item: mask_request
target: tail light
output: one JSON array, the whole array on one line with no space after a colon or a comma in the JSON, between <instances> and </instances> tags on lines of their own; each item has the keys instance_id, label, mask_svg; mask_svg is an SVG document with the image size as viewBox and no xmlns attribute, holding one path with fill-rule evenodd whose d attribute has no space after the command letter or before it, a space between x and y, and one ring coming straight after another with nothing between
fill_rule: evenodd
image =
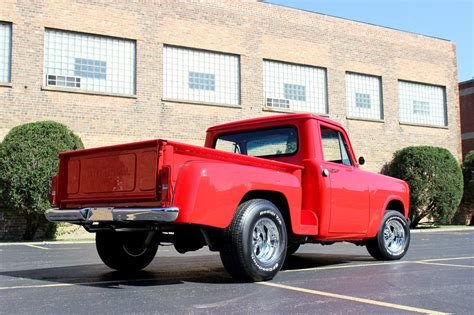
<instances>
[{"instance_id":1,"label":"tail light","mask_svg":"<svg viewBox=\"0 0 474 315\"><path fill-rule=\"evenodd\" d=\"M55 207L58 205L57 202L57 175L51 177L50 185L50 189L49 194L50 202L51 206Z\"/></svg>"},{"instance_id":2,"label":"tail light","mask_svg":"<svg viewBox=\"0 0 474 315\"><path fill-rule=\"evenodd\" d=\"M158 190L158 194L160 197L161 202L164 207L169 206L171 202L171 193L172 188L171 181L171 171L169 166L164 166L161 170L159 175Z\"/></svg>"}]
</instances>

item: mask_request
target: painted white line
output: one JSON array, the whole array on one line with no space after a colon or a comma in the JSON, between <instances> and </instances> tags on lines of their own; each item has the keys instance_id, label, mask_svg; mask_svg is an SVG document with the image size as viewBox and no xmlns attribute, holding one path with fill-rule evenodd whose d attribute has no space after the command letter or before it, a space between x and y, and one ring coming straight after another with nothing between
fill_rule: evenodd
<instances>
[{"instance_id":1,"label":"painted white line","mask_svg":"<svg viewBox=\"0 0 474 315\"><path fill-rule=\"evenodd\" d=\"M415 229L411 229L410 232L411 234L426 233L440 233L457 232L461 232L465 231L470 232L474 232L474 228L472 227L460 227L458 228L435 228Z\"/></svg>"},{"instance_id":2,"label":"painted white line","mask_svg":"<svg viewBox=\"0 0 474 315\"><path fill-rule=\"evenodd\" d=\"M317 267L302 269L285 270L280 272L288 273L289 272L313 271L339 269L353 268L364 267L376 266L387 265L394 265L410 263L410 261L398 261L396 262L384 262L378 263L356 264L351 265L333 266L329 266Z\"/></svg>"},{"instance_id":3,"label":"painted white line","mask_svg":"<svg viewBox=\"0 0 474 315\"><path fill-rule=\"evenodd\" d=\"M345 300L378 306L401 310L419 313L428 314L448 314L442 312L426 309L414 307L391 303L374 300L339 294L321 291L307 289L286 285L276 283L266 282L259 282L255 284L284 289L299 292L322 296Z\"/></svg>"},{"instance_id":4,"label":"painted white line","mask_svg":"<svg viewBox=\"0 0 474 315\"><path fill-rule=\"evenodd\" d=\"M38 245L30 244L22 244L25 246L34 248L39 249L45 250L49 250L49 248L43 247Z\"/></svg>"},{"instance_id":5,"label":"painted white line","mask_svg":"<svg viewBox=\"0 0 474 315\"><path fill-rule=\"evenodd\" d=\"M57 245L66 244L95 244L95 240L86 240L82 241L54 241L34 242L16 242L4 243L0 242L0 247L3 246L11 246L32 245L54 245L59 244Z\"/></svg>"},{"instance_id":6,"label":"painted white line","mask_svg":"<svg viewBox=\"0 0 474 315\"><path fill-rule=\"evenodd\" d=\"M414 262L418 264L433 265L444 266L455 267L470 268L474 268L474 266L466 265L453 264L441 263L432 262L422 261L417 261L419 262Z\"/></svg>"},{"instance_id":7,"label":"painted white line","mask_svg":"<svg viewBox=\"0 0 474 315\"><path fill-rule=\"evenodd\" d=\"M0 287L0 290L24 289L44 288L59 287L81 286L82 285L92 285L115 284L124 284L138 282L148 282L157 281L157 279L135 279L131 280L115 280L105 281L89 282L67 283L60 283L44 284L32 285L18 286L4 287Z\"/></svg>"},{"instance_id":8,"label":"painted white line","mask_svg":"<svg viewBox=\"0 0 474 315\"><path fill-rule=\"evenodd\" d=\"M459 260L474 259L474 256L467 256L465 257L457 257L449 258L431 259L422 260L420 261L427 262L444 261Z\"/></svg>"}]
</instances>

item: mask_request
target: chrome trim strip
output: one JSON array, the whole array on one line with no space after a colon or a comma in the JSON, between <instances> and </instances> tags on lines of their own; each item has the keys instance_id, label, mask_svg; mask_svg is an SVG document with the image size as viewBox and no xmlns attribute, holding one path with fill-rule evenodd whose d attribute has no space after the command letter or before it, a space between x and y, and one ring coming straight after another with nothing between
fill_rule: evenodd
<instances>
[{"instance_id":1,"label":"chrome trim strip","mask_svg":"<svg viewBox=\"0 0 474 315\"><path fill-rule=\"evenodd\" d=\"M94 222L131 221L138 222L142 221L161 222L171 222L175 221L179 213L179 209L176 207L162 208L124 208L102 207L96 207L94 208L72 209L66 209L62 210L57 208L46 210L45 215L48 221L55 222L83 223Z\"/></svg>"}]
</instances>

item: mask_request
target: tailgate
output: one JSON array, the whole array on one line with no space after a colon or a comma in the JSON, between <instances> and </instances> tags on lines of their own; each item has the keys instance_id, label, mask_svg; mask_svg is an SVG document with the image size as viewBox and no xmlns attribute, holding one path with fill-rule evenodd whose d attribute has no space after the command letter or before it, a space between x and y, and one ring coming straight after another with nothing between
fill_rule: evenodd
<instances>
[{"instance_id":1,"label":"tailgate","mask_svg":"<svg viewBox=\"0 0 474 315\"><path fill-rule=\"evenodd\" d=\"M58 200L63 205L69 203L79 204L107 202L109 204L115 202L136 202L157 200L157 178L160 143L160 139L142 142L61 153L60 156L59 183Z\"/></svg>"}]
</instances>

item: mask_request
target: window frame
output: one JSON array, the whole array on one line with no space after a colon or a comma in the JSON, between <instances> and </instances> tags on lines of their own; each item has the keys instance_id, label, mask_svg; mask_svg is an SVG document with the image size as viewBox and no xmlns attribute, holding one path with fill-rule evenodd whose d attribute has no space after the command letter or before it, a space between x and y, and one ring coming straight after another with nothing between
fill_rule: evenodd
<instances>
[{"instance_id":1,"label":"window frame","mask_svg":"<svg viewBox=\"0 0 474 315\"><path fill-rule=\"evenodd\" d=\"M295 151L291 153L277 154L273 155L255 156L239 153L233 153L252 157L269 159L274 158L289 157L298 154L300 149L300 136L299 131L297 126L292 124L288 124L286 125L281 125L261 128L255 129L246 129L220 133L215 136L213 143L212 148L216 150L217 141L223 136L249 132L256 131L254 132L281 129L285 129L289 128L293 130L296 134L296 147ZM222 152L232 153L234 152L223 151ZM247 154L247 148L245 148Z\"/></svg>"},{"instance_id":2,"label":"window frame","mask_svg":"<svg viewBox=\"0 0 474 315\"><path fill-rule=\"evenodd\" d=\"M8 44L7 51L9 55L8 56L7 63L8 61L7 80L5 81L0 81L0 86L11 86L12 80L12 64L13 54L12 50L13 34L13 22L6 21L0 20L0 24L6 25L9 29L9 42Z\"/></svg>"},{"instance_id":3,"label":"window frame","mask_svg":"<svg viewBox=\"0 0 474 315\"><path fill-rule=\"evenodd\" d=\"M383 78L381 75L377 75L366 73L351 71L346 71L345 73L346 105L346 117L349 119L363 120L370 121L379 121L383 122L385 118L384 103L383 82ZM348 93L348 88L347 79L349 75L373 78L378 79L379 85L378 89L379 93L379 114L380 114L378 118L371 117L367 117L367 115L349 115L349 100L347 95ZM357 106L356 101L356 96L354 96L354 106L360 110L366 110L370 109L374 106L371 100L371 107L361 107ZM354 91L356 94L358 92ZM366 94L368 93L361 93ZM368 95L373 96L369 94Z\"/></svg>"},{"instance_id":4,"label":"window frame","mask_svg":"<svg viewBox=\"0 0 474 315\"><path fill-rule=\"evenodd\" d=\"M348 137L346 133L342 128L321 122L320 121L318 131L318 136L319 146L321 157L323 163L328 163L331 165L342 167L349 169L353 169L359 166L355 158L353 149ZM349 160L351 164L349 165L342 163L342 152L340 151L341 155L341 163L334 162L325 160L325 157L322 138L322 130L323 128L332 130L338 133L339 135L338 139L339 143L339 151L341 148L341 144L345 146ZM342 144L341 142L342 139Z\"/></svg>"},{"instance_id":5,"label":"window frame","mask_svg":"<svg viewBox=\"0 0 474 315\"><path fill-rule=\"evenodd\" d=\"M307 64L298 63L274 59L266 58L262 58L262 81L263 103L263 110L276 112L291 113L308 113L327 116L329 113L329 103L328 76L328 69L325 67ZM318 69L324 71L324 78L323 87L325 96L324 99L324 112L314 111L307 111L295 110L291 108L291 102L288 109L280 107L275 107L267 106L268 102L267 101L268 99L279 100L284 100L286 99L277 98L272 95L266 95L265 90L265 62L275 63L279 63L285 65ZM308 89L306 85L304 85L305 89L305 103L308 97ZM288 82L283 82L283 84L302 85ZM283 85L282 94L284 95L285 90ZM294 101L296 100L290 99L290 101ZM298 102L302 102L300 99Z\"/></svg>"},{"instance_id":6,"label":"window frame","mask_svg":"<svg viewBox=\"0 0 474 315\"><path fill-rule=\"evenodd\" d=\"M42 90L51 91L67 92L83 94L87 94L109 96L129 98L137 98L137 47L138 43L136 39L132 38L107 35L97 33L77 31L73 30L50 27L45 27L43 30L43 73ZM113 40L124 41L128 41L133 43L133 60L131 63L132 68L131 75L131 93L123 93L117 92L92 90L81 87L71 87L52 85L47 85L48 75L63 76L69 76L67 75L52 73L48 73L46 70L46 47L45 49L46 35L46 31L52 31L76 34L84 36L89 36L100 37ZM88 79L87 77L77 76L81 78ZM74 72L75 70L75 59L74 61ZM82 59L90 59L88 58L79 58ZM96 79L100 81L104 79ZM107 68L106 73L107 75Z\"/></svg>"},{"instance_id":7,"label":"window frame","mask_svg":"<svg viewBox=\"0 0 474 315\"><path fill-rule=\"evenodd\" d=\"M399 124L404 125L410 125L415 126L436 128L447 129L449 128L448 101L447 94L447 86L437 84L433 84L424 82L401 79L397 79L397 102L399 114ZM429 123L428 124L424 123L414 122L402 121L401 113L402 111L400 99L400 82L411 84L419 85L429 87L434 87L441 88L443 95L443 112L444 124L442 125L435 124ZM414 99L412 99L412 115L421 115L414 113L414 102L413 104ZM429 110L431 114L431 110L429 109Z\"/></svg>"},{"instance_id":8,"label":"window frame","mask_svg":"<svg viewBox=\"0 0 474 315\"><path fill-rule=\"evenodd\" d=\"M187 46L163 43L162 48L162 101L189 104L208 105L225 107L236 108L242 108L242 87L241 64L241 55L236 53L219 51ZM207 101L198 100L186 98L176 98L165 95L165 87L166 81L165 74L166 60L164 54L166 48L182 49L183 50L200 52L204 53L235 57L237 61L237 67L236 71L237 79L237 103L230 103ZM208 92L215 92L218 85L215 76L214 79L214 90L201 90ZM189 76L189 72L201 72L199 71L192 71L186 70L188 74L184 83L188 88ZM206 74L212 74L211 72Z\"/></svg>"}]
</instances>

